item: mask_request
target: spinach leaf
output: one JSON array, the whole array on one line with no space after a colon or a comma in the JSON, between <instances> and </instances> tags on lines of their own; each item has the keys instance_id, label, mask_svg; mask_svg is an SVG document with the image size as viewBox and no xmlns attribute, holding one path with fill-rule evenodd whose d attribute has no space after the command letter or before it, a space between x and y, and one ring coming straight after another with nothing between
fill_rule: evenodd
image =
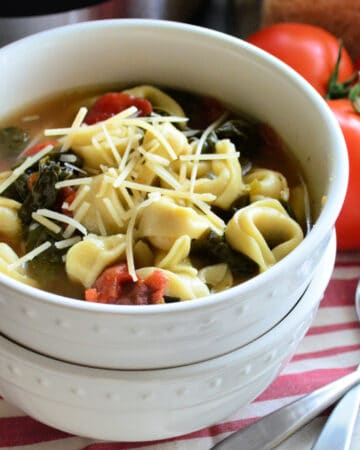
<instances>
[{"instance_id":1,"label":"spinach leaf","mask_svg":"<svg viewBox=\"0 0 360 450\"><path fill-rule=\"evenodd\" d=\"M262 140L259 133L258 124L244 119L236 119L223 122L215 131L218 139L230 139L235 146L237 151L240 151L242 156L251 156L256 152L260 145Z\"/></svg>"},{"instance_id":2,"label":"spinach leaf","mask_svg":"<svg viewBox=\"0 0 360 450\"><path fill-rule=\"evenodd\" d=\"M223 236L220 236L212 231L200 239L192 241L191 246L190 256L196 256L206 260L211 264L226 263L234 276L252 276L257 274L259 270L258 264L245 255L232 249Z\"/></svg>"},{"instance_id":3,"label":"spinach leaf","mask_svg":"<svg viewBox=\"0 0 360 450\"><path fill-rule=\"evenodd\" d=\"M238 210L250 204L250 197L248 193L242 195L233 202L230 207L226 210L221 209L220 207L212 206L211 210L217 215L226 223L227 223Z\"/></svg>"},{"instance_id":4,"label":"spinach leaf","mask_svg":"<svg viewBox=\"0 0 360 450\"><path fill-rule=\"evenodd\" d=\"M52 208L56 203L59 191L55 188L55 184L60 181L79 176L76 172L77 166L67 164L60 159L61 154L57 151L47 155L41 159L36 166L30 169L37 173L37 179L31 190L26 186L27 192L19 212L19 217L24 224L29 224L31 221L31 214L40 208ZM16 192L20 195L24 196L24 187L31 173L28 172L15 183Z\"/></svg>"},{"instance_id":5,"label":"spinach leaf","mask_svg":"<svg viewBox=\"0 0 360 450\"><path fill-rule=\"evenodd\" d=\"M30 135L20 128L18 127L12 126L10 127L0 128L0 152L2 156L12 156L20 154L25 148L30 139Z\"/></svg>"},{"instance_id":6,"label":"spinach leaf","mask_svg":"<svg viewBox=\"0 0 360 450\"><path fill-rule=\"evenodd\" d=\"M165 295L163 296L165 303L175 303L180 301L180 298L178 297Z\"/></svg>"},{"instance_id":7,"label":"spinach leaf","mask_svg":"<svg viewBox=\"0 0 360 450\"><path fill-rule=\"evenodd\" d=\"M38 255L30 261L29 260L28 266L31 272L35 274L38 279L49 280L54 277L63 264L62 255L65 252L56 248L55 245L51 245L47 250ZM41 225L39 225L34 228L28 228L25 238L25 249L27 253L47 241L51 242L53 244L58 240L63 238L61 234L57 235Z\"/></svg>"}]
</instances>

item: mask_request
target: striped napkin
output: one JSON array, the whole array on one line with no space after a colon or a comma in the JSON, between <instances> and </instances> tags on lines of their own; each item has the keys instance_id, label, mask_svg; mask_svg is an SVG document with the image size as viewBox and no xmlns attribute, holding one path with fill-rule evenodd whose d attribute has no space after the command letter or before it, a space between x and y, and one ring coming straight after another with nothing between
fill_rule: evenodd
<instances>
[{"instance_id":1,"label":"striped napkin","mask_svg":"<svg viewBox=\"0 0 360 450\"><path fill-rule=\"evenodd\" d=\"M100 442L71 435L44 425L26 415L21 410L0 399L0 448L26 450L116 450L139 449L154 450L209 450L214 444L233 432L305 394L353 371L360 361L360 328L354 308L354 296L357 282L360 277L360 252L337 253L335 268L314 322L307 334L299 346L295 355L272 384L253 402L230 417L226 421L181 437L154 442L129 443L121 442ZM278 447L282 450L310 450L318 435L330 409ZM359 418L352 445L351 450L360 450L360 418Z\"/></svg>"}]
</instances>

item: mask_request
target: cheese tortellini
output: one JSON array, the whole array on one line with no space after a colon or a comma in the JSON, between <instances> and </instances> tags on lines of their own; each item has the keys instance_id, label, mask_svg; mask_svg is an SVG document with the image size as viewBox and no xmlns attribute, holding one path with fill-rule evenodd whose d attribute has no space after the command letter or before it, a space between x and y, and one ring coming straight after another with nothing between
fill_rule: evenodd
<instances>
[{"instance_id":1,"label":"cheese tortellini","mask_svg":"<svg viewBox=\"0 0 360 450\"><path fill-rule=\"evenodd\" d=\"M248 187L251 201L254 201L265 198L273 198L278 200L287 202L289 199L289 189L286 178L279 172L272 170L262 168L258 168L249 172L244 178L244 182L248 184Z\"/></svg>"},{"instance_id":2,"label":"cheese tortellini","mask_svg":"<svg viewBox=\"0 0 360 450\"><path fill-rule=\"evenodd\" d=\"M302 241L303 237L303 231L296 221L291 218L278 200L272 199L267 199L263 200L259 200L236 212L228 224L225 233L226 238L230 245L236 250L246 255L250 258L258 263L261 271L267 270L278 261L282 259Z\"/></svg>"},{"instance_id":3,"label":"cheese tortellini","mask_svg":"<svg viewBox=\"0 0 360 450\"><path fill-rule=\"evenodd\" d=\"M0 243L0 271L10 277L16 280L34 287L39 287L39 283L35 279L31 278L27 272L22 264L18 264L19 262L19 257L10 246L4 243Z\"/></svg>"},{"instance_id":4,"label":"cheese tortellini","mask_svg":"<svg viewBox=\"0 0 360 450\"><path fill-rule=\"evenodd\" d=\"M169 297L185 300L193 299L202 297L209 295L210 291L208 287L199 277L190 275L183 273L179 273L163 269L158 269L155 267L147 267L137 270L140 276L145 279L149 276L156 270L161 270L167 278L167 283L164 294Z\"/></svg>"},{"instance_id":5,"label":"cheese tortellini","mask_svg":"<svg viewBox=\"0 0 360 450\"><path fill-rule=\"evenodd\" d=\"M124 257L126 247L125 240L125 236L121 234L106 237L102 237L94 235L90 235L83 240L73 245L67 253L66 260L66 271L71 280L81 283L86 288L90 287L104 270L104 269L118 260Z\"/></svg>"},{"instance_id":6,"label":"cheese tortellini","mask_svg":"<svg viewBox=\"0 0 360 450\"><path fill-rule=\"evenodd\" d=\"M0 196L0 237L3 239L11 242L15 239L19 238L22 229L20 220L18 216L18 212L21 206L20 203L11 199Z\"/></svg>"},{"instance_id":7,"label":"cheese tortellini","mask_svg":"<svg viewBox=\"0 0 360 450\"><path fill-rule=\"evenodd\" d=\"M209 192L217 196L213 203L213 204L225 210L229 208L234 201L243 194L245 190L245 186L242 180L241 166L236 154L236 150L234 144L229 140L222 140L216 143L215 150L216 154L221 155L221 154L229 156L225 159L213 160L211 164L211 171L214 175L210 178L199 178L195 184L195 191L204 193Z\"/></svg>"},{"instance_id":8,"label":"cheese tortellini","mask_svg":"<svg viewBox=\"0 0 360 450\"><path fill-rule=\"evenodd\" d=\"M146 237L156 248L167 251L172 247L176 240L182 236L187 236L191 239L198 239L204 232L210 228L211 224L206 216L198 213L192 208L178 205L170 199L162 198L150 204L141 214L138 226L138 232L140 237Z\"/></svg>"}]
</instances>

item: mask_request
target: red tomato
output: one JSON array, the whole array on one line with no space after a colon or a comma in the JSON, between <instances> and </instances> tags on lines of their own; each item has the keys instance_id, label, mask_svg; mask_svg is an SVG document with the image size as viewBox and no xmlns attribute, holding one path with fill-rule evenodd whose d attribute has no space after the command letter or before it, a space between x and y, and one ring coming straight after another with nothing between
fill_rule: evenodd
<instances>
[{"instance_id":1,"label":"red tomato","mask_svg":"<svg viewBox=\"0 0 360 450\"><path fill-rule=\"evenodd\" d=\"M128 94L116 92L109 92L99 97L89 110L85 118L84 122L89 125L105 120L130 107L133 106L137 107L140 116L144 116L149 115L152 111L152 106L150 102L143 98L128 95Z\"/></svg>"},{"instance_id":2,"label":"red tomato","mask_svg":"<svg viewBox=\"0 0 360 450\"><path fill-rule=\"evenodd\" d=\"M339 250L360 249L360 210L359 206L360 188L360 116L354 109L351 103L348 99L340 99L338 100L328 100L328 104L338 120L346 141L349 159L349 181L344 203L336 223L337 242Z\"/></svg>"},{"instance_id":3,"label":"red tomato","mask_svg":"<svg viewBox=\"0 0 360 450\"><path fill-rule=\"evenodd\" d=\"M277 57L297 71L301 75L324 97L327 93L327 88L330 77L334 70L339 50L339 40L332 34L320 27L308 24L283 22L271 25L263 28L248 37L247 41ZM350 78L353 74L355 69L349 54L344 47L342 50L338 81L343 82Z\"/></svg>"},{"instance_id":4,"label":"red tomato","mask_svg":"<svg viewBox=\"0 0 360 450\"><path fill-rule=\"evenodd\" d=\"M70 205L75 198L77 192L73 187L69 186L68 187L64 187L59 190L55 207L55 209L66 215L71 217L73 216L73 212L62 205L66 204Z\"/></svg>"},{"instance_id":5,"label":"red tomato","mask_svg":"<svg viewBox=\"0 0 360 450\"><path fill-rule=\"evenodd\" d=\"M144 280L139 278L135 283L129 273L126 263L123 263L118 265L109 267L102 272L95 282L93 287L85 290L85 300L93 302L104 303L134 305L164 303L163 297L167 281L166 277L160 270L156 270L148 277Z\"/></svg>"}]
</instances>

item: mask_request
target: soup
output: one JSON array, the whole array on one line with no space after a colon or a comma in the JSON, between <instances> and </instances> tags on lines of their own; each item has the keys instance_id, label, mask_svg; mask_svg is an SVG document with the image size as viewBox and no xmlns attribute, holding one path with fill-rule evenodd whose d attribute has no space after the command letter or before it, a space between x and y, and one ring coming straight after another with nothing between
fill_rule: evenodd
<instances>
[{"instance_id":1,"label":"soup","mask_svg":"<svg viewBox=\"0 0 360 450\"><path fill-rule=\"evenodd\" d=\"M310 226L309 199L300 168L286 147L269 126L229 109L217 99L150 85L140 85L121 90L116 87L71 91L28 107L1 122L0 143L2 172L0 176L0 270L17 280L54 293L94 302L124 304L147 304L175 302L194 299L227 289L267 270L299 245Z\"/></svg>"}]
</instances>

